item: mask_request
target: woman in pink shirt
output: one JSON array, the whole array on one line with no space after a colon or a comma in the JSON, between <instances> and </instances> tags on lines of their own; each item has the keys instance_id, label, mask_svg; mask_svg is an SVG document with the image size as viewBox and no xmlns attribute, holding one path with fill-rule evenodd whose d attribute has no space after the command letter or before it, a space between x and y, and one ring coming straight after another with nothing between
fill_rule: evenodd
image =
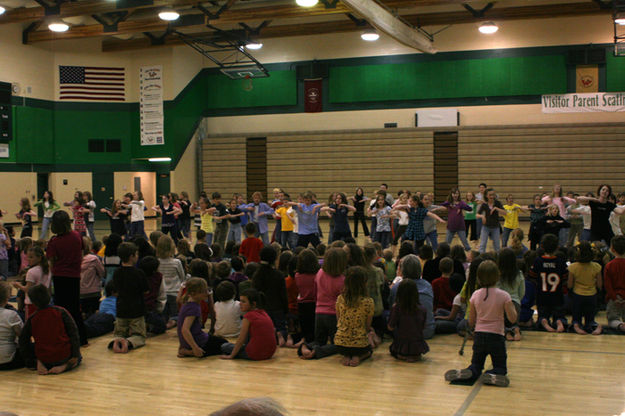
<instances>
[{"instance_id":1,"label":"woman in pink shirt","mask_svg":"<svg viewBox=\"0 0 625 416\"><path fill-rule=\"evenodd\" d=\"M317 272L315 279L316 296L315 321L315 341L311 344L303 344L298 352L303 359L322 358L337 353L337 349L333 344L333 340L337 324L335 307L338 296L342 293L345 278L344 274L347 266L347 254L342 248L331 248L325 254L322 269ZM328 338L330 342L328 345Z\"/></svg>"},{"instance_id":2,"label":"woman in pink shirt","mask_svg":"<svg viewBox=\"0 0 625 416\"><path fill-rule=\"evenodd\" d=\"M517 312L509 294L503 290L496 288L499 277L499 270L496 264L489 259L481 263L477 271L477 277L482 289L476 290L471 297L470 304L469 326L475 326L472 362L468 368L459 370L448 370L444 376L447 381L463 384L471 384L479 378L485 384L507 387L510 383L507 375L507 359L505 343L504 312L510 322L514 323L517 319ZM489 354L494 368L482 374L485 361Z\"/></svg>"}]
</instances>

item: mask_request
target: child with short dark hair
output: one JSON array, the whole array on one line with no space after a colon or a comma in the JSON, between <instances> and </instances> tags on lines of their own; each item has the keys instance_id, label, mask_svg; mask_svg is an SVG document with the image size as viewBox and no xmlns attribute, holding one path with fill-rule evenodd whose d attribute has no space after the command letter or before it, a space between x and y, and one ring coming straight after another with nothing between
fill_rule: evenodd
<instances>
[{"instance_id":1,"label":"child with short dark hair","mask_svg":"<svg viewBox=\"0 0 625 416\"><path fill-rule=\"evenodd\" d=\"M409 362L414 362L420 360L422 355L429 351L429 347L424 338L423 331L427 315L426 309L420 304L418 287L415 281L411 279L404 279L399 284L396 297L396 302L392 307L388 325L388 329L393 332L393 342L389 348L391 355L397 359Z\"/></svg>"},{"instance_id":2,"label":"child with short dark hair","mask_svg":"<svg viewBox=\"0 0 625 416\"><path fill-rule=\"evenodd\" d=\"M597 308L597 288L602 289L601 265L592 261L594 258L594 254L591 244L586 241L581 241L577 248L577 261L568 267L569 275L569 279L567 285L570 290L569 295L572 305L572 322L575 332L581 335L586 335L590 333L597 335L601 334L602 326L595 323L595 316ZM584 325L582 328L582 316L584 317Z\"/></svg>"},{"instance_id":3,"label":"child with short dark hair","mask_svg":"<svg viewBox=\"0 0 625 416\"><path fill-rule=\"evenodd\" d=\"M434 295L434 311L441 309L448 311L451 311L453 300L457 293L454 293L451 288L449 283L449 279L454 269L454 261L449 257L444 257L439 264L439 270L442 275L432 281L432 287Z\"/></svg>"},{"instance_id":4,"label":"child with short dark hair","mask_svg":"<svg viewBox=\"0 0 625 416\"><path fill-rule=\"evenodd\" d=\"M260 263L260 252L263 247L263 241L256 237L255 236L256 230L257 230L256 226L253 222L249 222L245 227L245 231L247 236L242 242L239 250L239 254L245 257L245 258L248 263L251 262Z\"/></svg>"},{"instance_id":5,"label":"child with short dark hair","mask_svg":"<svg viewBox=\"0 0 625 416\"><path fill-rule=\"evenodd\" d=\"M178 352L178 357L194 356L199 358L213 355L217 355L221 353L221 346L228 342L223 338L206 333L202 330L200 301L208 301L209 292L207 283L204 279L198 278L191 278L186 283L186 293L183 299L184 303L179 312L180 323L177 330L180 346Z\"/></svg>"},{"instance_id":6,"label":"child with short dark hair","mask_svg":"<svg viewBox=\"0 0 625 416\"><path fill-rule=\"evenodd\" d=\"M115 339L109 343L108 348L117 353L126 353L133 349L139 348L145 345L146 333L145 315L146 311L144 296L149 292L149 286L145 275L140 269L133 267L138 260L137 247L133 243L122 243L118 248L118 254L122 262L121 267L115 271L113 278L114 290L117 294L117 316L114 333Z\"/></svg>"},{"instance_id":7,"label":"child with short dark hair","mask_svg":"<svg viewBox=\"0 0 625 416\"><path fill-rule=\"evenodd\" d=\"M614 236L611 241L611 251L616 257L605 266L604 273L604 281L606 294L607 308L607 318L610 328L625 332L625 236Z\"/></svg>"},{"instance_id":8,"label":"child with short dark hair","mask_svg":"<svg viewBox=\"0 0 625 416\"><path fill-rule=\"evenodd\" d=\"M529 273L530 277L537 281L536 303L538 311L538 325L549 332L565 332L566 320L564 314L564 302L563 287L568 277L568 273L566 260L555 255L558 248L559 240L557 236L552 234L545 234L541 240L541 246L544 251L544 255L536 259ZM552 328L555 323L556 329Z\"/></svg>"},{"instance_id":9,"label":"child with short dark hair","mask_svg":"<svg viewBox=\"0 0 625 416\"><path fill-rule=\"evenodd\" d=\"M237 256L231 258L230 263L231 267L233 271L228 278L235 286L236 290L236 298L238 301L240 292L239 289L239 285L240 283L248 280L248 277L244 273L244 263L241 257Z\"/></svg>"},{"instance_id":10,"label":"child with short dark hair","mask_svg":"<svg viewBox=\"0 0 625 416\"><path fill-rule=\"evenodd\" d=\"M21 333L19 341L20 349L26 364L29 368L36 368L40 375L57 374L67 371L77 366L81 362L80 345L80 340L77 327L70 314L62 307L50 305L50 296L49 289L40 283L28 289L28 296L36 307L37 311L26 323ZM35 341L34 346L31 342L31 336Z\"/></svg>"},{"instance_id":11,"label":"child with short dark hair","mask_svg":"<svg viewBox=\"0 0 625 416\"><path fill-rule=\"evenodd\" d=\"M214 306L216 318L214 334L218 336L229 338L238 337L241 329L241 315L240 302L235 300L236 287L230 280L225 280L218 284L215 293L216 297L216 301Z\"/></svg>"},{"instance_id":12,"label":"child with short dark hair","mask_svg":"<svg viewBox=\"0 0 625 416\"><path fill-rule=\"evenodd\" d=\"M496 264L489 259L481 263L477 271L477 277L481 287L472 294L470 301L471 306L469 317L469 326L475 328L472 361L468 368L459 370L448 370L445 375L445 380L452 382L467 383L471 384L479 378L485 384L507 387L510 383L507 375L507 359L505 343L504 312L510 322L515 322L517 318L516 310L508 293L495 287L499 279L499 270ZM485 360L489 354L494 368L482 374Z\"/></svg>"}]
</instances>

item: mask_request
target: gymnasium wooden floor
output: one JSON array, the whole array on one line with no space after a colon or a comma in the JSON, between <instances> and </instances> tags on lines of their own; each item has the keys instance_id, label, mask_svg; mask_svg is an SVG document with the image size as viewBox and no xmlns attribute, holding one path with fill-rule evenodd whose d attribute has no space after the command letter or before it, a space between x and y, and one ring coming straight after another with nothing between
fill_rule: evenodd
<instances>
[{"instance_id":1,"label":"gymnasium wooden floor","mask_svg":"<svg viewBox=\"0 0 625 416\"><path fill-rule=\"evenodd\" d=\"M498 388L476 384L472 386L451 386L444 381L443 374L447 369L467 366L471 357L471 341L467 345L464 357L458 354L462 339L456 335L438 336L429 341L430 349L423 362L411 364L396 361L388 354L388 341L376 350L372 359L355 368L341 367L338 356L315 361L301 361L294 350L281 348L271 360L259 362L221 360L217 357L176 359L178 341L174 330L148 340L146 347L124 355L113 354L105 348L111 336L92 339L89 347L82 349L83 364L74 371L56 376L39 376L25 369L2 373L0 411L11 411L20 415L205 415L232 402L248 397L270 396L282 403L292 415L581 415L625 415L625 337L615 335L587 336L525 332L521 342L508 343L508 365L511 384L509 388ZM598 319L603 325L606 318L603 314Z\"/></svg>"}]
</instances>

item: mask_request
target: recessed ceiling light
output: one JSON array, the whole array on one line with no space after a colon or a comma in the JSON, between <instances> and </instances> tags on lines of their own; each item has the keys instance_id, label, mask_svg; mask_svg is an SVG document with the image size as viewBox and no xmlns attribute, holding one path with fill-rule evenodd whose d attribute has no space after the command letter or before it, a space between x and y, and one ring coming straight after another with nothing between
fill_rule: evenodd
<instances>
[{"instance_id":1,"label":"recessed ceiling light","mask_svg":"<svg viewBox=\"0 0 625 416\"><path fill-rule=\"evenodd\" d=\"M149 158L148 161L151 162L170 162L172 159L169 157L156 157L154 158Z\"/></svg>"},{"instance_id":2,"label":"recessed ceiling light","mask_svg":"<svg viewBox=\"0 0 625 416\"><path fill-rule=\"evenodd\" d=\"M256 50L260 49L264 46L263 45L261 42L255 41L254 42L250 42L245 45L245 46L247 49Z\"/></svg>"},{"instance_id":3,"label":"recessed ceiling light","mask_svg":"<svg viewBox=\"0 0 625 416\"><path fill-rule=\"evenodd\" d=\"M318 0L296 0L296 4L302 7L311 7L315 6L318 2Z\"/></svg>"},{"instance_id":4,"label":"recessed ceiling light","mask_svg":"<svg viewBox=\"0 0 625 416\"><path fill-rule=\"evenodd\" d=\"M161 20L169 21L173 21L178 19L181 15L176 11L170 8L166 8L166 9L161 10L158 15Z\"/></svg>"},{"instance_id":5,"label":"recessed ceiling light","mask_svg":"<svg viewBox=\"0 0 625 416\"><path fill-rule=\"evenodd\" d=\"M374 41L378 40L380 36L379 35L375 29L367 29L361 34L361 38L366 41Z\"/></svg>"},{"instance_id":6,"label":"recessed ceiling light","mask_svg":"<svg viewBox=\"0 0 625 416\"><path fill-rule=\"evenodd\" d=\"M4 14L6 10L3 6L0 6L0 15Z\"/></svg>"},{"instance_id":7,"label":"recessed ceiling light","mask_svg":"<svg viewBox=\"0 0 625 416\"><path fill-rule=\"evenodd\" d=\"M51 21L48 26L49 30L50 30L54 32L65 32L69 29L69 25L59 19L54 19L56 20Z\"/></svg>"},{"instance_id":8,"label":"recessed ceiling light","mask_svg":"<svg viewBox=\"0 0 625 416\"><path fill-rule=\"evenodd\" d=\"M481 33L486 34L493 34L497 32L499 28L498 27L494 22L485 22L480 25L479 30Z\"/></svg>"}]
</instances>

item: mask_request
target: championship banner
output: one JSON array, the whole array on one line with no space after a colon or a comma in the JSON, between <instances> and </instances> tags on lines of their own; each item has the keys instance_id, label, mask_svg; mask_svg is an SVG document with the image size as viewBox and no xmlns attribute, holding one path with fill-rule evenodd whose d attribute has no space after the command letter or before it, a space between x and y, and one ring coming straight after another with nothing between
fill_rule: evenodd
<instances>
[{"instance_id":1,"label":"championship banner","mask_svg":"<svg viewBox=\"0 0 625 416\"><path fill-rule=\"evenodd\" d=\"M304 83L305 110L305 112L322 112L322 89L323 83L322 79L315 79L313 80L305 80Z\"/></svg>"},{"instance_id":2,"label":"championship banner","mask_svg":"<svg viewBox=\"0 0 625 416\"><path fill-rule=\"evenodd\" d=\"M140 127L141 145L164 145L163 99L163 89L162 66L140 67Z\"/></svg>"},{"instance_id":3,"label":"championship banner","mask_svg":"<svg viewBox=\"0 0 625 416\"><path fill-rule=\"evenodd\" d=\"M542 95L542 113L564 113L587 112L621 112L625 111L625 93L620 92L618 93L582 93L576 94Z\"/></svg>"},{"instance_id":4,"label":"championship banner","mask_svg":"<svg viewBox=\"0 0 625 416\"><path fill-rule=\"evenodd\" d=\"M576 93L587 93L598 92L598 86L599 74L597 65L578 65L576 68Z\"/></svg>"}]
</instances>

